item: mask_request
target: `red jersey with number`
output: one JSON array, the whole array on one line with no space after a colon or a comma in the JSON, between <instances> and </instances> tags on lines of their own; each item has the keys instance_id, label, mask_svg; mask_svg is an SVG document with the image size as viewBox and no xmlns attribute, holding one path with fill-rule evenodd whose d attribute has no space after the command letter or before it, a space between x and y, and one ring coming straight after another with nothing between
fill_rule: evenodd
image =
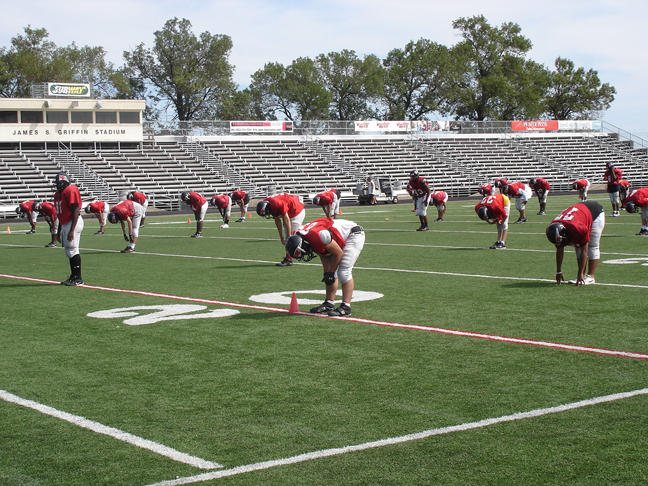
<instances>
[{"instance_id":1,"label":"red jersey with number","mask_svg":"<svg viewBox=\"0 0 648 486\"><path fill-rule=\"evenodd\" d=\"M110 210L115 213L118 219L122 221L126 220L129 217L135 217L135 210L133 201L129 200L124 200L119 203Z\"/></svg>"},{"instance_id":2,"label":"red jersey with number","mask_svg":"<svg viewBox=\"0 0 648 486\"><path fill-rule=\"evenodd\" d=\"M619 183L622 178L622 170L618 168L613 168L615 169L609 169L605 171L604 176L605 179L608 185L612 185L619 184Z\"/></svg>"},{"instance_id":3,"label":"red jersey with number","mask_svg":"<svg viewBox=\"0 0 648 486\"><path fill-rule=\"evenodd\" d=\"M483 198L475 207L475 211L478 212L479 208L484 206L489 208L493 219L499 224L502 224L507 217L506 209L505 208L511 204L507 196L502 194L495 194Z\"/></svg>"},{"instance_id":4,"label":"red jersey with number","mask_svg":"<svg viewBox=\"0 0 648 486\"><path fill-rule=\"evenodd\" d=\"M419 177L415 180L410 179L409 183L411 187L411 195L414 197L425 197L429 190L427 183L427 179L423 177Z\"/></svg>"},{"instance_id":5,"label":"red jersey with number","mask_svg":"<svg viewBox=\"0 0 648 486\"><path fill-rule=\"evenodd\" d=\"M481 186L480 185L478 192L484 196L492 195L494 192L493 186L490 184L485 184Z\"/></svg>"},{"instance_id":6,"label":"red jersey with number","mask_svg":"<svg viewBox=\"0 0 648 486\"><path fill-rule=\"evenodd\" d=\"M95 214L102 214L107 204L103 201L95 201L88 204L88 207L90 207L90 211Z\"/></svg>"},{"instance_id":7,"label":"red jersey with number","mask_svg":"<svg viewBox=\"0 0 648 486\"><path fill-rule=\"evenodd\" d=\"M587 187L587 186L589 182L585 179L581 179L583 180L578 180L572 183L572 187L574 187L575 186L577 190L581 190Z\"/></svg>"},{"instance_id":8,"label":"red jersey with number","mask_svg":"<svg viewBox=\"0 0 648 486\"><path fill-rule=\"evenodd\" d=\"M545 191L549 191L550 189L550 184L543 178L535 178L535 183L532 187L536 192L541 194Z\"/></svg>"},{"instance_id":9,"label":"red jersey with number","mask_svg":"<svg viewBox=\"0 0 648 486\"><path fill-rule=\"evenodd\" d=\"M72 185L68 185L62 192L56 191L54 195L54 203L60 224L65 225L71 221L74 214L72 205L76 205L80 209L82 206L81 196L77 186Z\"/></svg>"},{"instance_id":10,"label":"red jersey with number","mask_svg":"<svg viewBox=\"0 0 648 486\"><path fill-rule=\"evenodd\" d=\"M231 193L231 199L234 201L244 201L247 195L244 191L239 190Z\"/></svg>"},{"instance_id":11,"label":"red jersey with number","mask_svg":"<svg viewBox=\"0 0 648 486\"><path fill-rule=\"evenodd\" d=\"M194 192L189 192L189 205L192 209L194 213L200 210L203 205L207 202L207 199L202 195L198 193Z\"/></svg>"},{"instance_id":12,"label":"red jersey with number","mask_svg":"<svg viewBox=\"0 0 648 486\"><path fill-rule=\"evenodd\" d=\"M300 201L298 197L293 195L283 193L265 198L264 200L269 202L270 210L271 213L274 217L286 215L290 218L296 217L304 208L304 204Z\"/></svg>"},{"instance_id":13,"label":"red jersey with number","mask_svg":"<svg viewBox=\"0 0 648 486\"><path fill-rule=\"evenodd\" d=\"M590 235L594 218L591 208L603 210L597 202L589 202L579 203L566 209L552 221L557 222L561 222L565 227L571 239L571 245L578 246L582 246L590 241Z\"/></svg>"},{"instance_id":14,"label":"red jersey with number","mask_svg":"<svg viewBox=\"0 0 648 486\"><path fill-rule=\"evenodd\" d=\"M21 203L19 205L21 212L28 214L32 213L32 207L34 202L33 200L29 200Z\"/></svg>"},{"instance_id":15,"label":"red jersey with number","mask_svg":"<svg viewBox=\"0 0 648 486\"><path fill-rule=\"evenodd\" d=\"M147 201L147 199L146 195L140 192L133 192L132 195L132 200L142 205Z\"/></svg>"},{"instance_id":16,"label":"red jersey with number","mask_svg":"<svg viewBox=\"0 0 648 486\"><path fill-rule=\"evenodd\" d=\"M320 218L300 227L296 232L300 234L311 246L315 253L322 255L328 253L322 240L320 234L321 231L329 231L333 240L343 249L346 245L345 240L335 226L336 222L329 218Z\"/></svg>"},{"instance_id":17,"label":"red jersey with number","mask_svg":"<svg viewBox=\"0 0 648 486\"><path fill-rule=\"evenodd\" d=\"M328 190L323 192L316 195L316 197L320 197L320 205L323 206L329 206L333 204L335 198L337 198L337 193L333 190Z\"/></svg>"},{"instance_id":18,"label":"red jersey with number","mask_svg":"<svg viewBox=\"0 0 648 486\"><path fill-rule=\"evenodd\" d=\"M641 188L633 190L623 201L622 204L623 206L629 202L633 202L636 206L643 207L648 206L648 188Z\"/></svg>"},{"instance_id":19,"label":"red jersey with number","mask_svg":"<svg viewBox=\"0 0 648 486\"><path fill-rule=\"evenodd\" d=\"M56 220L57 218L57 213L55 205L49 202L46 201L41 203L41 214L45 217L52 220Z\"/></svg>"},{"instance_id":20,"label":"red jersey with number","mask_svg":"<svg viewBox=\"0 0 648 486\"><path fill-rule=\"evenodd\" d=\"M431 193L431 198L432 202L434 205L438 205L444 203L448 200L448 196L446 192L444 191L435 191Z\"/></svg>"},{"instance_id":21,"label":"red jersey with number","mask_svg":"<svg viewBox=\"0 0 648 486\"><path fill-rule=\"evenodd\" d=\"M230 197L227 195L215 195L212 199L212 201L214 201L216 206L220 209L224 209L228 207L231 203L230 201Z\"/></svg>"},{"instance_id":22,"label":"red jersey with number","mask_svg":"<svg viewBox=\"0 0 648 486\"><path fill-rule=\"evenodd\" d=\"M508 195L515 198L519 198L525 191L527 185L521 182L515 182L517 183L512 183L508 185Z\"/></svg>"}]
</instances>

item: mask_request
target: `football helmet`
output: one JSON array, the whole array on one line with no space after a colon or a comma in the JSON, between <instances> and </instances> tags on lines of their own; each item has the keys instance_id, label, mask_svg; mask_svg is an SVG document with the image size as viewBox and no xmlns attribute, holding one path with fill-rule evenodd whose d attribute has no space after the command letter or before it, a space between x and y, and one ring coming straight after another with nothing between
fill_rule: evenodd
<instances>
[{"instance_id":1,"label":"football helmet","mask_svg":"<svg viewBox=\"0 0 648 486\"><path fill-rule=\"evenodd\" d=\"M61 192L67 187L71 184L71 182L67 174L66 174L62 172L56 174L55 178L55 182L57 189L57 191Z\"/></svg>"},{"instance_id":2,"label":"football helmet","mask_svg":"<svg viewBox=\"0 0 648 486\"><path fill-rule=\"evenodd\" d=\"M31 207L32 211L38 212L40 213L42 206L40 202L34 202Z\"/></svg>"},{"instance_id":3,"label":"football helmet","mask_svg":"<svg viewBox=\"0 0 648 486\"><path fill-rule=\"evenodd\" d=\"M131 200L131 201L134 200L134 191L133 193L132 191L127 194L126 199Z\"/></svg>"},{"instance_id":4,"label":"football helmet","mask_svg":"<svg viewBox=\"0 0 648 486\"><path fill-rule=\"evenodd\" d=\"M625 208L626 212L630 213L634 213L637 211L637 207L635 203L631 201L627 203L626 202Z\"/></svg>"},{"instance_id":5,"label":"football helmet","mask_svg":"<svg viewBox=\"0 0 648 486\"><path fill-rule=\"evenodd\" d=\"M546 235L549 241L555 245L560 246L565 246L569 244L571 240L568 232L566 227L562 223L558 222L554 222L546 228Z\"/></svg>"},{"instance_id":6,"label":"football helmet","mask_svg":"<svg viewBox=\"0 0 648 486\"><path fill-rule=\"evenodd\" d=\"M321 201L321 197L317 196L316 195L313 199L312 203L317 206L319 206Z\"/></svg>"},{"instance_id":7,"label":"football helmet","mask_svg":"<svg viewBox=\"0 0 648 486\"><path fill-rule=\"evenodd\" d=\"M107 218L110 223L115 224L119 221L119 219L114 211L112 211L108 214Z\"/></svg>"},{"instance_id":8,"label":"football helmet","mask_svg":"<svg viewBox=\"0 0 648 486\"><path fill-rule=\"evenodd\" d=\"M529 181L529 185L534 188L536 184L537 180L536 178L531 178Z\"/></svg>"},{"instance_id":9,"label":"football helmet","mask_svg":"<svg viewBox=\"0 0 648 486\"><path fill-rule=\"evenodd\" d=\"M264 217L270 220L273 216L271 212L270 205L268 201L266 200L262 200L257 204L256 211L259 216Z\"/></svg>"},{"instance_id":10,"label":"football helmet","mask_svg":"<svg viewBox=\"0 0 648 486\"><path fill-rule=\"evenodd\" d=\"M510 195L509 190L510 186L505 184L502 184L501 186L501 190L502 194L505 194Z\"/></svg>"},{"instance_id":11,"label":"football helmet","mask_svg":"<svg viewBox=\"0 0 648 486\"><path fill-rule=\"evenodd\" d=\"M572 185L572 189L574 190L578 190L578 185L577 183L573 183Z\"/></svg>"},{"instance_id":12,"label":"football helmet","mask_svg":"<svg viewBox=\"0 0 648 486\"><path fill-rule=\"evenodd\" d=\"M311 246L301 235L296 234L289 237L286 241L285 248L288 255L297 260L307 262L313 259L315 255Z\"/></svg>"},{"instance_id":13,"label":"football helmet","mask_svg":"<svg viewBox=\"0 0 648 486\"><path fill-rule=\"evenodd\" d=\"M487 206L481 206L477 211L477 213L480 219L485 220L491 219L492 216L491 211Z\"/></svg>"},{"instance_id":14,"label":"football helmet","mask_svg":"<svg viewBox=\"0 0 648 486\"><path fill-rule=\"evenodd\" d=\"M211 198L210 203L210 205L214 206L217 205L217 196L215 195Z\"/></svg>"},{"instance_id":15,"label":"football helmet","mask_svg":"<svg viewBox=\"0 0 648 486\"><path fill-rule=\"evenodd\" d=\"M89 204L85 207L84 211L85 209L86 214L90 214L92 212L91 209L91 208Z\"/></svg>"},{"instance_id":16,"label":"football helmet","mask_svg":"<svg viewBox=\"0 0 648 486\"><path fill-rule=\"evenodd\" d=\"M181 193L180 198L183 202L188 203L189 201L189 192L186 191Z\"/></svg>"},{"instance_id":17,"label":"football helmet","mask_svg":"<svg viewBox=\"0 0 648 486\"><path fill-rule=\"evenodd\" d=\"M419 175L419 171L416 169L415 169L410 172L410 178L414 180L418 179Z\"/></svg>"}]
</instances>

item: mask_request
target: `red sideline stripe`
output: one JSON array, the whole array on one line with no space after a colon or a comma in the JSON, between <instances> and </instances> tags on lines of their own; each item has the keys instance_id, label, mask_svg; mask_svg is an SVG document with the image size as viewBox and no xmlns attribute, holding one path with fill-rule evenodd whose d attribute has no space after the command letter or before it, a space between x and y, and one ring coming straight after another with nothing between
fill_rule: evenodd
<instances>
[{"instance_id":1,"label":"red sideline stripe","mask_svg":"<svg viewBox=\"0 0 648 486\"><path fill-rule=\"evenodd\" d=\"M585 352L604 355L648 360L648 354L613 350L533 340L494 335L449 329L366 319L351 317L335 317L332 319L345 320L360 323L381 326L417 330L466 337L518 344L531 345L580 352ZM177 300L204 303L218 305L283 313L289 313L289 309L213 300L179 296L142 291L85 285L80 286L90 289L132 294ZM0 277L29 281L53 284L60 284L60 282L49 280L0 274ZM328 316L303 312L299 312L294 314L314 317L329 318Z\"/></svg>"}]
</instances>

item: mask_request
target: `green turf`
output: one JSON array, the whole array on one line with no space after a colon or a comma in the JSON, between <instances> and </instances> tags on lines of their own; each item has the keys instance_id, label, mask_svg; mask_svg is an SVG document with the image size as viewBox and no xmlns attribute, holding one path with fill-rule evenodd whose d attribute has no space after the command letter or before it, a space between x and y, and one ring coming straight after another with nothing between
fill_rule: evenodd
<instances>
[{"instance_id":1,"label":"green turf","mask_svg":"<svg viewBox=\"0 0 648 486\"><path fill-rule=\"evenodd\" d=\"M0 390L97 422L231 468L530 411L646 387L648 360L509 343L417 330L211 304L193 314L234 307L240 313L228 317L168 320L133 327L123 322L128 317L100 319L87 315L98 311L139 306L200 305L175 299L5 278L0 278ZM528 203L528 224L510 226L506 250L489 250L497 231L476 217L473 201L450 201L444 223L430 223L431 231L420 232L411 204L344 207L344 216L366 227L366 244L354 271L356 290L382 293L381 299L353 303L353 317L637 353L648 353L646 313L648 238L633 236L641 228L638 214L607 219L596 286L554 285L554 249L543 234L552 217L578 200L574 197L549 197L548 216L536 216L537 201ZM646 451L647 397L639 396L569 411L256 471L199 483L235 485L644 484L648 479ZM88 219L81 242L84 281L90 286L141 291L242 304L288 308L278 304L256 304L249 297L277 291L321 300L299 292L323 288L318 260L284 269L273 265L284 257L273 222L256 217L220 230L218 218L209 212L201 240L188 237L196 230L186 215L148 216L134 254L118 253L126 245L117 226L109 227L106 235L95 236L97 221ZM204 471L0 399L0 485L146 485L200 474ZM11 234L0 233L0 273L58 282L70 274L64 250L43 248L50 238L40 222L35 235L26 235L27 223L9 222ZM575 278L576 262L573 249L566 250L564 277ZM645 258L629 264L608 264L608 260ZM321 216L321 210L308 209L306 222ZM607 196L593 195L607 209Z\"/></svg>"}]
</instances>

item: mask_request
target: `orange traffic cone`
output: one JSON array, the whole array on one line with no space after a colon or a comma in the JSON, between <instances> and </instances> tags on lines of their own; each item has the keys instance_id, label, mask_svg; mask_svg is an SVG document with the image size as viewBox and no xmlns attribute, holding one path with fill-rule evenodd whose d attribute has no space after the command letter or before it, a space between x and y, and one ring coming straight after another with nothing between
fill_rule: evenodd
<instances>
[{"instance_id":1,"label":"orange traffic cone","mask_svg":"<svg viewBox=\"0 0 648 486\"><path fill-rule=\"evenodd\" d=\"M191 219L189 217L188 219L188 223L190 224L191 223Z\"/></svg>"},{"instance_id":2,"label":"orange traffic cone","mask_svg":"<svg viewBox=\"0 0 648 486\"><path fill-rule=\"evenodd\" d=\"M7 226L7 234L11 234L11 231L10 226Z\"/></svg>"},{"instance_id":3,"label":"orange traffic cone","mask_svg":"<svg viewBox=\"0 0 648 486\"><path fill-rule=\"evenodd\" d=\"M298 313L300 312L296 296L296 295L293 291L292 295L291 302L289 310L289 313L294 314L294 313Z\"/></svg>"},{"instance_id":4,"label":"orange traffic cone","mask_svg":"<svg viewBox=\"0 0 648 486\"><path fill-rule=\"evenodd\" d=\"M248 219L252 219L252 214L248 212L247 215L248 213Z\"/></svg>"},{"instance_id":5,"label":"orange traffic cone","mask_svg":"<svg viewBox=\"0 0 648 486\"><path fill-rule=\"evenodd\" d=\"M339 212L340 213L338 214L343 215L342 209L340 207Z\"/></svg>"}]
</instances>

